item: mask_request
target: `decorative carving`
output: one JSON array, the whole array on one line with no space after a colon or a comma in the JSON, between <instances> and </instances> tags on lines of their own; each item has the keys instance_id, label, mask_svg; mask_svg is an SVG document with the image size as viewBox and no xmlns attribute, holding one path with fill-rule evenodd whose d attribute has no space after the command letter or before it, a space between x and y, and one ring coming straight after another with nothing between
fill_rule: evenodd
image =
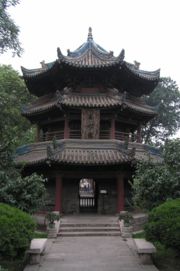
<instances>
[{"instance_id":1,"label":"decorative carving","mask_svg":"<svg viewBox=\"0 0 180 271\"><path fill-rule=\"evenodd\" d=\"M44 60L40 62L42 69L44 69L44 71L47 67L47 66Z\"/></svg>"},{"instance_id":2,"label":"decorative carving","mask_svg":"<svg viewBox=\"0 0 180 271\"><path fill-rule=\"evenodd\" d=\"M139 62L135 60L134 63L135 68L138 70L139 70L140 66L140 62Z\"/></svg>"},{"instance_id":3,"label":"decorative carving","mask_svg":"<svg viewBox=\"0 0 180 271\"><path fill-rule=\"evenodd\" d=\"M126 50L122 49L119 55L120 62L121 61L123 61L125 56L125 51Z\"/></svg>"},{"instance_id":4,"label":"decorative carving","mask_svg":"<svg viewBox=\"0 0 180 271\"><path fill-rule=\"evenodd\" d=\"M82 109L82 123L81 127L82 138L85 139L98 139L99 137L100 119L100 114L99 110L95 109Z\"/></svg>"},{"instance_id":5,"label":"decorative carving","mask_svg":"<svg viewBox=\"0 0 180 271\"><path fill-rule=\"evenodd\" d=\"M90 27L89 26L88 35L88 40L87 38L88 41L93 40L92 32L92 28Z\"/></svg>"}]
</instances>

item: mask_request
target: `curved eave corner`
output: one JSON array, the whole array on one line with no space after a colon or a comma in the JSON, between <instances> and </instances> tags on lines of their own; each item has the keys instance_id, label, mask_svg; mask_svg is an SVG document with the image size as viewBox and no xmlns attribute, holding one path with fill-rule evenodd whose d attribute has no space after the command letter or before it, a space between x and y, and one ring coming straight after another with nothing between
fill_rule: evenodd
<instances>
[{"instance_id":1,"label":"curved eave corner","mask_svg":"<svg viewBox=\"0 0 180 271\"><path fill-rule=\"evenodd\" d=\"M25 67L21 66L21 68L24 79L29 79L34 78L47 74L47 72L48 72L54 69L57 64L58 64L58 60L55 60L55 61L48 63L44 64L44 67L35 69L26 69Z\"/></svg>"},{"instance_id":2,"label":"curved eave corner","mask_svg":"<svg viewBox=\"0 0 180 271\"><path fill-rule=\"evenodd\" d=\"M127 72L131 74L135 77L140 79L144 79L143 80L155 83L158 83L160 79L160 69L158 69L154 71L147 71L141 70L135 67L135 65L129 63L124 61L123 67L124 67Z\"/></svg>"}]
</instances>

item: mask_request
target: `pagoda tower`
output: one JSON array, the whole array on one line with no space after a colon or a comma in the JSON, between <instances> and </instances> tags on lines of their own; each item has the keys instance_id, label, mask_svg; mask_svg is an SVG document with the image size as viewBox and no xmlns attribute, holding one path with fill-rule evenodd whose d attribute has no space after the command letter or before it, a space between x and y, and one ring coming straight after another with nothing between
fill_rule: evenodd
<instances>
[{"instance_id":1,"label":"pagoda tower","mask_svg":"<svg viewBox=\"0 0 180 271\"><path fill-rule=\"evenodd\" d=\"M28 70L22 67L23 77L29 92L38 97L33 103L23 108L22 114L37 126L37 137L35 143L17 148L16 164L24 164L23 173L27 175L36 172L45 176L48 180L46 186L49 197L46 210L53 210L65 213L93 212L98 213L116 213L123 210L128 201L130 188L128 181L132 176L134 165L138 160L146 160L151 159L155 162L159 161L160 157L157 150L142 143L141 132L142 127L157 114L154 108L147 105L144 100L144 95L149 95L158 84L160 74L159 70L150 72L139 69L139 62L132 64L125 61L125 53L123 49L116 58L112 51L108 52L94 42L91 27L86 41L75 51L68 50L66 56L62 54L61 50L57 48L57 59L50 63L41 62L41 68Z\"/></svg>"}]
</instances>

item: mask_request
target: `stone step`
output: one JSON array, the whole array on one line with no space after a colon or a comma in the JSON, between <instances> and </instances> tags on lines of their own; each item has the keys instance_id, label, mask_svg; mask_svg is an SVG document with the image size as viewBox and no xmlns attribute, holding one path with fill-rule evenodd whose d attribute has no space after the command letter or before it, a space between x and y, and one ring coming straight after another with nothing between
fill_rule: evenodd
<instances>
[{"instance_id":1,"label":"stone step","mask_svg":"<svg viewBox=\"0 0 180 271\"><path fill-rule=\"evenodd\" d=\"M61 227L117 227L118 224L116 223L108 223L110 224L106 223L61 223Z\"/></svg>"},{"instance_id":2,"label":"stone step","mask_svg":"<svg viewBox=\"0 0 180 271\"><path fill-rule=\"evenodd\" d=\"M74 231L72 232L80 231L78 232L83 231L102 231L100 232L105 231L120 231L119 227L118 226L116 227L61 227L60 230L62 232Z\"/></svg>"},{"instance_id":3,"label":"stone step","mask_svg":"<svg viewBox=\"0 0 180 271\"><path fill-rule=\"evenodd\" d=\"M58 237L76 237L91 236L98 236L96 237L101 236L120 236L120 230L119 232L115 231L109 232L105 231L99 232L85 231L87 232L80 231L82 232L62 232L64 233L60 232L58 233Z\"/></svg>"}]
</instances>

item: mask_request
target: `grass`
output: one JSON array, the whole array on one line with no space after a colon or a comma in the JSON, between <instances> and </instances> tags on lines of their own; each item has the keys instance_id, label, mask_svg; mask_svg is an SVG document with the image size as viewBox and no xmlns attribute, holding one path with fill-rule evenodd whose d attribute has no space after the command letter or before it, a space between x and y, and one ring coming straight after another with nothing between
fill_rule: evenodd
<instances>
[{"instance_id":1,"label":"grass","mask_svg":"<svg viewBox=\"0 0 180 271\"><path fill-rule=\"evenodd\" d=\"M48 235L47 232L35 231L33 237L34 238L47 238Z\"/></svg>"},{"instance_id":2,"label":"grass","mask_svg":"<svg viewBox=\"0 0 180 271\"><path fill-rule=\"evenodd\" d=\"M138 238L143 239L145 239L145 235L144 231L139 231L141 232L133 233L132 237L136 239L136 238L140 239Z\"/></svg>"}]
</instances>

